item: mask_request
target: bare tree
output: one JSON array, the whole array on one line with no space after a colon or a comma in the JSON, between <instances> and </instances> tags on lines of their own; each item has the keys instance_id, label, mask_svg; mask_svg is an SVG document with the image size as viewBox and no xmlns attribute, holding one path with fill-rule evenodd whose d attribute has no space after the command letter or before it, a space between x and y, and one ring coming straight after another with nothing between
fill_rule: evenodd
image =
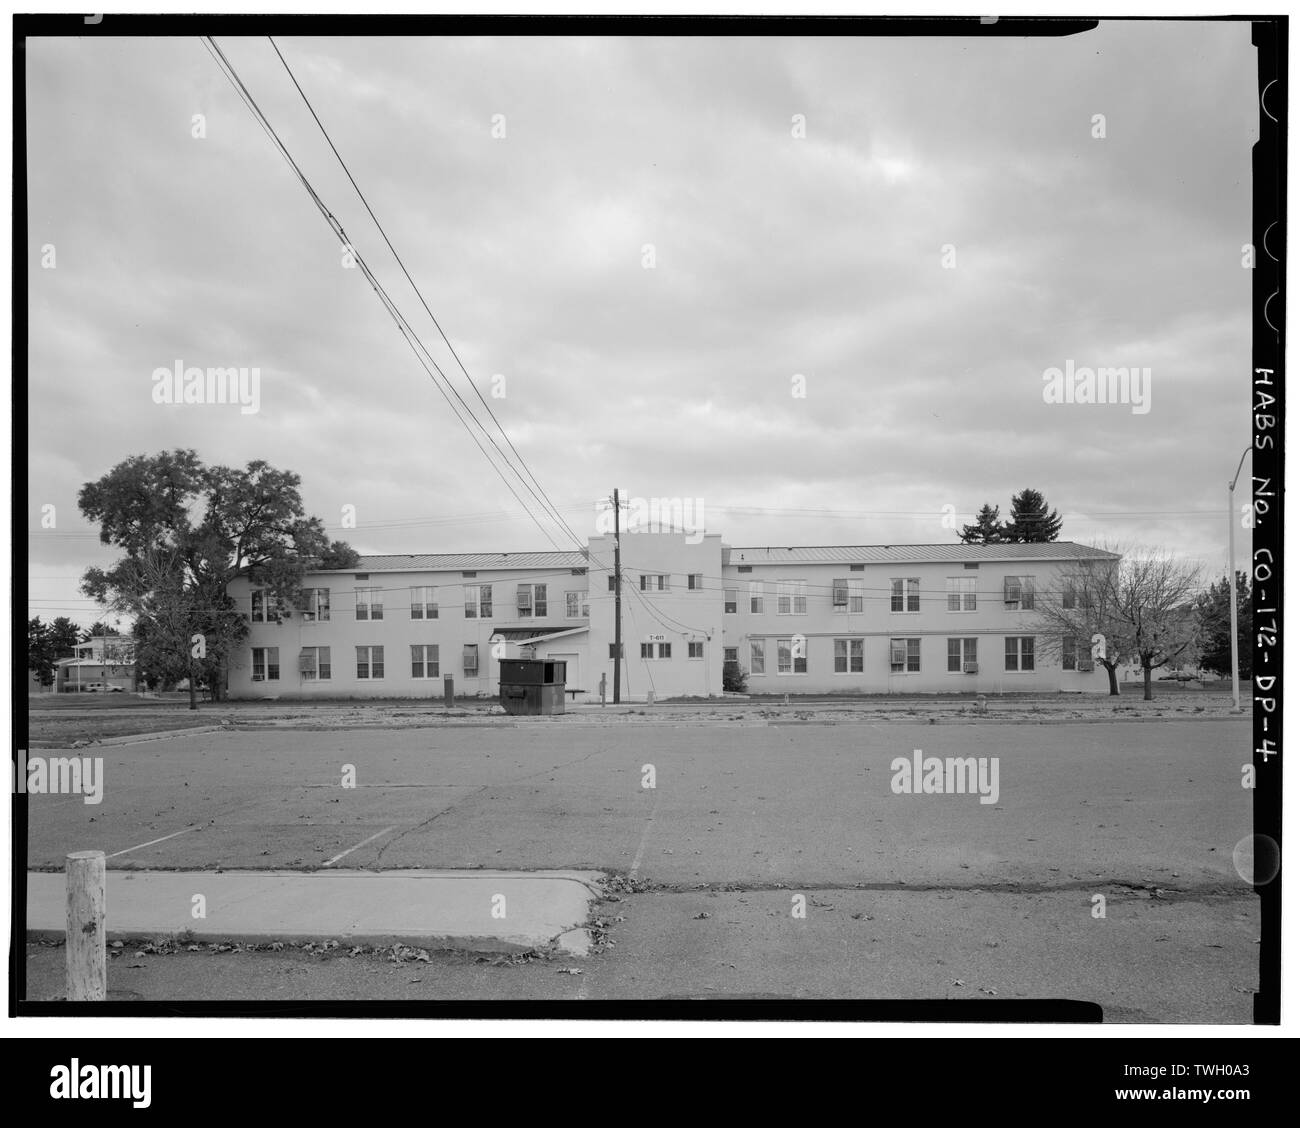
<instances>
[{"instance_id":1,"label":"bare tree","mask_svg":"<svg viewBox=\"0 0 1300 1128\"><path fill-rule=\"evenodd\" d=\"M1062 576L1059 589L1040 603L1039 624L1050 645L1064 646L1063 638L1073 639L1075 648L1087 645L1091 651L1093 636L1103 636L1095 658L1108 671L1112 696L1118 694L1116 670L1122 661L1137 661L1143 672L1145 700L1152 700L1152 670L1196 653L1200 629L1194 603L1200 580L1200 568L1161 550L1135 548L1118 559L1083 561Z\"/></svg>"},{"instance_id":2,"label":"bare tree","mask_svg":"<svg viewBox=\"0 0 1300 1128\"><path fill-rule=\"evenodd\" d=\"M1094 546L1114 555L1082 560L1060 572L1055 586L1036 600L1037 619L1036 629L1041 635L1039 646L1044 655L1055 655L1078 668L1087 669L1094 662L1101 665L1108 673L1110 695L1119 696L1117 671L1125 656L1111 642L1123 632L1121 609L1121 558L1108 546Z\"/></svg>"}]
</instances>

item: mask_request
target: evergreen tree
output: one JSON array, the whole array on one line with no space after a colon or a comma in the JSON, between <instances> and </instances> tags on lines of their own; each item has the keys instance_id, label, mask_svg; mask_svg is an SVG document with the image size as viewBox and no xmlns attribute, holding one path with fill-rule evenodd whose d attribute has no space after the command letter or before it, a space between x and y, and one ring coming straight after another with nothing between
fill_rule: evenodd
<instances>
[{"instance_id":1,"label":"evergreen tree","mask_svg":"<svg viewBox=\"0 0 1300 1128\"><path fill-rule=\"evenodd\" d=\"M1000 507L985 503L980 510L973 524L964 525L958 538L965 544L994 544L1003 543L1005 539L1005 528L1000 519Z\"/></svg>"},{"instance_id":2,"label":"evergreen tree","mask_svg":"<svg viewBox=\"0 0 1300 1128\"><path fill-rule=\"evenodd\" d=\"M1062 522L1056 510L1050 510L1042 494L1037 490L1025 489L1012 497L1010 517L1005 526L1003 539L1010 543L1047 543L1056 541L1060 533Z\"/></svg>"},{"instance_id":3,"label":"evergreen tree","mask_svg":"<svg viewBox=\"0 0 1300 1128\"><path fill-rule=\"evenodd\" d=\"M1213 584L1196 601L1200 630L1201 666L1226 678L1231 676L1231 625L1229 580L1224 577ZM1252 676L1251 643L1253 631L1250 598L1250 584L1247 574L1239 571L1236 576L1238 600L1238 676L1246 680Z\"/></svg>"}]
</instances>

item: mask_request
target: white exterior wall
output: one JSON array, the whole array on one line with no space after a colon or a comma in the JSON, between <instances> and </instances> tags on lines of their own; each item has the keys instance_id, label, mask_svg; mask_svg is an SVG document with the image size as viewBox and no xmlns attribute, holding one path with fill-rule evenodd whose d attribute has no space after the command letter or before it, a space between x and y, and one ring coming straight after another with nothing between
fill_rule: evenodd
<instances>
[{"instance_id":1,"label":"white exterior wall","mask_svg":"<svg viewBox=\"0 0 1300 1128\"><path fill-rule=\"evenodd\" d=\"M1106 671L1064 671L1058 647L1035 629L1037 611L1006 610L1002 598L1006 575L1032 576L1039 601L1053 593L1070 562L984 558L974 570L957 563L867 563L857 572L847 563L754 562L746 574L737 549L724 569L721 536L639 531L623 534L623 701L643 701L652 688L657 698L720 695L725 648L735 647L751 693L997 693L1027 691L1107 692ZM229 672L231 697L382 697L442 699L444 676L452 675L457 695L498 696L498 660L522 656L519 642L491 645L497 631L577 632L530 646L522 655L567 660L566 686L583 691L577 699L597 699L603 673L609 701L613 696L614 595L609 589L615 542L609 535L592 537L585 575L566 567L480 568L472 578L458 570L373 570L361 581L355 571L314 573L303 585L330 589L330 620L313 623L297 611L279 623L254 623ZM807 673L778 673L777 640L800 634L807 640ZM979 673L948 672L948 638L977 638ZM520 582L547 584L548 608L544 618L519 616L515 592ZM1005 638L1035 636L1035 669L1031 672L1005 670ZM890 638L920 638L921 671L891 672ZM951 612L947 609L947 578L976 578L976 611ZM891 579L920 579L920 612L890 611ZM330 646L331 678L305 679L298 668L301 648ZM863 671L838 673L833 669L836 638L862 639ZM465 586L482 583L493 586L493 615L487 619L465 616ZM358 586L383 588L384 618L357 620L355 590ZM410 650L413 643L439 646L437 677L414 678ZM832 605L834 579L861 582L864 609L859 613ZM779 614L778 583L805 581L805 614ZM358 678L356 647L384 646L384 677ZM434 587L439 609L437 619L411 619L411 587ZM253 681L252 650L279 648L279 679ZM589 618L567 616L565 594L580 591L590 610ZM766 673L751 672L750 640L765 639ZM479 646L479 675L470 679L462 670L464 645ZM251 586L241 579L230 591L244 614L251 614ZM640 575L668 575L668 590L640 589ZM750 612L749 582L763 583L763 611ZM724 613L724 591L737 589L736 613ZM642 658L641 643L653 645L655 657ZM689 575L702 576L702 588L690 589ZM702 657L690 657L691 642L700 644ZM658 657L665 642L672 655Z\"/></svg>"},{"instance_id":2,"label":"white exterior wall","mask_svg":"<svg viewBox=\"0 0 1300 1128\"><path fill-rule=\"evenodd\" d=\"M750 693L997 693L1030 691L1108 692L1106 672L1098 665L1092 673L1062 670L1059 649L1035 629L1037 611L1006 610L1003 601L1003 577L1009 575L1034 576L1036 599L1044 599L1059 583L1059 564L1037 561L985 561L970 571L961 564L925 563L864 564L862 571L851 571L848 564L753 564L751 573L741 573L733 555L723 588L738 588L737 613L724 615L723 646L738 648L740 666L747 672ZM777 639L806 636L807 673L778 673ZM1035 636L1035 669L1031 672L1005 670L1005 638ZM976 638L978 673L948 672L948 638ZM891 672L890 639L920 638L920 672ZM863 639L863 672L835 673L834 639ZM920 579L920 611L891 612L891 579ZM948 612L947 578L976 578L976 610ZM778 613L778 584L798 580L806 581L807 612L803 615ZM832 605L833 579L860 580L863 590L863 611L857 614ZM750 639L765 639L765 674L751 672ZM763 582L763 613L751 613L749 582Z\"/></svg>"},{"instance_id":3,"label":"white exterior wall","mask_svg":"<svg viewBox=\"0 0 1300 1128\"><path fill-rule=\"evenodd\" d=\"M625 701L643 701L652 688L656 698L687 696L704 697L722 694L721 535L705 533L696 545L686 533L641 531L622 535L621 565L623 574L622 619L624 654L621 697ZM589 653L597 689L601 673L606 674L607 700L613 700L614 593L608 589L614 561L614 537L610 535L590 538L591 623ZM668 591L640 590L640 575L668 574ZM688 588L688 575L703 576L702 591ZM689 658L689 643L702 643L703 658ZM655 659L641 658L641 643L654 646ZM670 643L671 657L659 659L659 646Z\"/></svg>"},{"instance_id":4,"label":"white exterior wall","mask_svg":"<svg viewBox=\"0 0 1300 1128\"><path fill-rule=\"evenodd\" d=\"M310 621L297 611L278 624L249 622L249 633L230 669L228 684L231 698L320 697L406 697L443 699L443 677L452 675L457 695L497 696L499 690L498 659L520 656L517 644L504 644L494 656L491 638L499 630L567 630L587 625L583 618L566 618L566 591L586 591L587 576L572 574L568 568L478 570L475 577L463 577L461 571L371 571L367 580L357 580L355 571L312 573L305 578L304 587L330 589L330 621ZM516 600L517 583L547 584L547 613L543 618L518 616ZM298 669L302 647L330 647L331 677L327 680L303 678ZM493 585L493 613L490 619L466 617L464 587L475 584ZM252 650L273 647L279 650L280 675L277 681L253 681ZM436 678L413 677L410 646L437 644L439 667ZM384 649L384 677L358 678L356 647L381 645ZM383 619L357 620L355 588L382 588ZM433 587L439 605L437 619L411 618L411 587ZM250 615L252 585L242 579L229 589L243 614ZM463 671L463 646L478 645L479 677L467 677ZM581 635L559 640L559 651L583 645Z\"/></svg>"}]
</instances>

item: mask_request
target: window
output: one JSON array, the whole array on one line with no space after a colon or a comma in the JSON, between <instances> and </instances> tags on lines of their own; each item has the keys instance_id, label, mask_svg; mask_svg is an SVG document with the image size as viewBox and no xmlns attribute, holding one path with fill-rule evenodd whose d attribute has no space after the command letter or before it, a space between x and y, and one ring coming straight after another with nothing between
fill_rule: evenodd
<instances>
[{"instance_id":1,"label":"window","mask_svg":"<svg viewBox=\"0 0 1300 1128\"><path fill-rule=\"evenodd\" d=\"M688 659L704 659L704 643L701 641L688 642Z\"/></svg>"},{"instance_id":2,"label":"window","mask_svg":"<svg viewBox=\"0 0 1300 1128\"><path fill-rule=\"evenodd\" d=\"M891 612L916 613L920 611L920 578L892 578L891 583Z\"/></svg>"},{"instance_id":3,"label":"window","mask_svg":"<svg viewBox=\"0 0 1300 1128\"><path fill-rule=\"evenodd\" d=\"M1082 640L1072 636L1063 636L1061 642L1062 670L1078 670L1090 657L1090 650L1086 643L1081 645Z\"/></svg>"},{"instance_id":4,"label":"window","mask_svg":"<svg viewBox=\"0 0 1300 1128\"><path fill-rule=\"evenodd\" d=\"M305 597L303 611L304 621L330 621L330 589L326 588L305 589Z\"/></svg>"},{"instance_id":5,"label":"window","mask_svg":"<svg viewBox=\"0 0 1300 1128\"><path fill-rule=\"evenodd\" d=\"M382 679L384 675L384 646L357 646L356 650L357 668L357 679L362 680L375 680Z\"/></svg>"},{"instance_id":6,"label":"window","mask_svg":"<svg viewBox=\"0 0 1300 1128\"><path fill-rule=\"evenodd\" d=\"M492 587L488 584L477 584L464 586L464 594L465 618L492 618Z\"/></svg>"},{"instance_id":7,"label":"window","mask_svg":"<svg viewBox=\"0 0 1300 1128\"><path fill-rule=\"evenodd\" d=\"M658 655L659 659L671 659L671 643L658 643Z\"/></svg>"},{"instance_id":8,"label":"window","mask_svg":"<svg viewBox=\"0 0 1300 1128\"><path fill-rule=\"evenodd\" d=\"M748 565L741 565L736 569L740 573L752 573L752 566Z\"/></svg>"},{"instance_id":9,"label":"window","mask_svg":"<svg viewBox=\"0 0 1300 1128\"><path fill-rule=\"evenodd\" d=\"M797 648L792 638L777 639L778 659L778 674L802 674L807 673L806 640L801 639Z\"/></svg>"},{"instance_id":10,"label":"window","mask_svg":"<svg viewBox=\"0 0 1300 1128\"><path fill-rule=\"evenodd\" d=\"M356 620L383 620L382 588L360 588L355 588L356 608Z\"/></svg>"},{"instance_id":11,"label":"window","mask_svg":"<svg viewBox=\"0 0 1300 1128\"><path fill-rule=\"evenodd\" d=\"M687 575L688 585L688 590L698 591L702 591L704 587L703 582L703 573L693 573Z\"/></svg>"},{"instance_id":12,"label":"window","mask_svg":"<svg viewBox=\"0 0 1300 1128\"><path fill-rule=\"evenodd\" d=\"M863 572L865 568L865 564L849 564L850 571Z\"/></svg>"},{"instance_id":13,"label":"window","mask_svg":"<svg viewBox=\"0 0 1300 1128\"><path fill-rule=\"evenodd\" d=\"M641 659L646 660L654 659L654 644L644 642L640 644L640 655Z\"/></svg>"},{"instance_id":14,"label":"window","mask_svg":"<svg viewBox=\"0 0 1300 1128\"><path fill-rule=\"evenodd\" d=\"M762 581L750 581L749 586L750 613L759 614L763 612L763 585Z\"/></svg>"},{"instance_id":15,"label":"window","mask_svg":"<svg viewBox=\"0 0 1300 1128\"><path fill-rule=\"evenodd\" d=\"M436 679L439 675L439 647L435 644L417 644L411 646L412 677L418 679Z\"/></svg>"},{"instance_id":16,"label":"window","mask_svg":"<svg viewBox=\"0 0 1300 1128\"><path fill-rule=\"evenodd\" d=\"M589 618L589 607L586 591L565 592L566 612L566 618Z\"/></svg>"},{"instance_id":17,"label":"window","mask_svg":"<svg viewBox=\"0 0 1300 1128\"><path fill-rule=\"evenodd\" d=\"M272 681L280 679L279 650L278 646L269 648L252 648L252 681Z\"/></svg>"},{"instance_id":18,"label":"window","mask_svg":"<svg viewBox=\"0 0 1300 1128\"><path fill-rule=\"evenodd\" d=\"M971 637L964 638L947 638L947 666L948 672L974 672L965 670L966 664L977 664L977 638Z\"/></svg>"},{"instance_id":19,"label":"window","mask_svg":"<svg viewBox=\"0 0 1300 1128\"><path fill-rule=\"evenodd\" d=\"M735 663L739 661L738 657L739 647L723 647L723 659L724 663L730 662Z\"/></svg>"},{"instance_id":20,"label":"window","mask_svg":"<svg viewBox=\"0 0 1300 1128\"><path fill-rule=\"evenodd\" d=\"M662 660L671 658L671 643L664 643L642 642L640 646L640 655L643 660Z\"/></svg>"},{"instance_id":21,"label":"window","mask_svg":"<svg viewBox=\"0 0 1300 1128\"><path fill-rule=\"evenodd\" d=\"M640 574L640 591L665 591L669 590L669 578L667 574Z\"/></svg>"},{"instance_id":22,"label":"window","mask_svg":"<svg viewBox=\"0 0 1300 1128\"><path fill-rule=\"evenodd\" d=\"M1068 578L1063 583L1061 604L1063 609L1072 609L1091 610L1091 597L1089 592L1084 588L1079 580L1072 578Z\"/></svg>"},{"instance_id":23,"label":"window","mask_svg":"<svg viewBox=\"0 0 1300 1128\"><path fill-rule=\"evenodd\" d=\"M892 673L901 673L920 672L920 638L891 638L889 642L890 646L890 664Z\"/></svg>"},{"instance_id":24,"label":"window","mask_svg":"<svg viewBox=\"0 0 1300 1128\"><path fill-rule=\"evenodd\" d=\"M834 673L860 673L864 671L863 650L863 640L859 638L839 638L834 640Z\"/></svg>"},{"instance_id":25,"label":"window","mask_svg":"<svg viewBox=\"0 0 1300 1128\"><path fill-rule=\"evenodd\" d=\"M1032 576L1005 576L1004 581L1004 607L1008 610L1034 610L1034 580Z\"/></svg>"},{"instance_id":26,"label":"window","mask_svg":"<svg viewBox=\"0 0 1300 1128\"><path fill-rule=\"evenodd\" d=\"M462 664L463 672L466 677L479 677L479 669L478 644L464 644L463 649L463 655Z\"/></svg>"},{"instance_id":27,"label":"window","mask_svg":"<svg viewBox=\"0 0 1300 1128\"><path fill-rule=\"evenodd\" d=\"M251 622L279 623L281 621L279 601L274 598L268 589L254 589L251 594Z\"/></svg>"},{"instance_id":28,"label":"window","mask_svg":"<svg viewBox=\"0 0 1300 1128\"><path fill-rule=\"evenodd\" d=\"M621 644L609 643L609 657L612 661L616 656L621 656Z\"/></svg>"},{"instance_id":29,"label":"window","mask_svg":"<svg viewBox=\"0 0 1300 1128\"><path fill-rule=\"evenodd\" d=\"M738 588L726 588L724 591L724 614L736 614L738 602Z\"/></svg>"},{"instance_id":30,"label":"window","mask_svg":"<svg viewBox=\"0 0 1300 1128\"><path fill-rule=\"evenodd\" d=\"M849 613L862 613L864 609L863 582L861 578L836 579L832 580L832 605L834 610L843 610Z\"/></svg>"},{"instance_id":31,"label":"window","mask_svg":"<svg viewBox=\"0 0 1300 1128\"><path fill-rule=\"evenodd\" d=\"M300 650L299 669L302 680L329 680L331 676L330 647L305 647Z\"/></svg>"},{"instance_id":32,"label":"window","mask_svg":"<svg viewBox=\"0 0 1300 1128\"><path fill-rule=\"evenodd\" d=\"M1034 670L1034 636L1025 636L1023 637L1005 637L1005 669L1009 672L1026 672Z\"/></svg>"},{"instance_id":33,"label":"window","mask_svg":"<svg viewBox=\"0 0 1300 1128\"><path fill-rule=\"evenodd\" d=\"M751 657L750 661L751 673L761 675L765 673L765 639L752 639L750 643Z\"/></svg>"},{"instance_id":34,"label":"window","mask_svg":"<svg viewBox=\"0 0 1300 1128\"><path fill-rule=\"evenodd\" d=\"M777 615L802 615L807 613L806 594L806 581L785 581L778 585L777 610Z\"/></svg>"},{"instance_id":35,"label":"window","mask_svg":"<svg viewBox=\"0 0 1300 1128\"><path fill-rule=\"evenodd\" d=\"M536 617L544 617L547 613L547 584L519 584L517 588L517 610L519 618Z\"/></svg>"},{"instance_id":36,"label":"window","mask_svg":"<svg viewBox=\"0 0 1300 1128\"><path fill-rule=\"evenodd\" d=\"M947 611L952 612L972 612L976 610L976 577L951 577L946 580L947 592Z\"/></svg>"},{"instance_id":37,"label":"window","mask_svg":"<svg viewBox=\"0 0 1300 1128\"><path fill-rule=\"evenodd\" d=\"M438 619L438 606L435 587L411 587L410 619Z\"/></svg>"}]
</instances>

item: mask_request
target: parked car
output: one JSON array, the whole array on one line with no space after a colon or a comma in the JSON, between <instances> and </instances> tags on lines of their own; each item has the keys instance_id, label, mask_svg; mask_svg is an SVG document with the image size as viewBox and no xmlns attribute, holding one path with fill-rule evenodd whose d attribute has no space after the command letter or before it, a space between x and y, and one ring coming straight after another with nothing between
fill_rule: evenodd
<instances>
[{"instance_id":1,"label":"parked car","mask_svg":"<svg viewBox=\"0 0 1300 1128\"><path fill-rule=\"evenodd\" d=\"M124 692L123 687L109 683L101 682L90 682L82 685L81 691L94 693L99 692L104 692L108 693L117 692Z\"/></svg>"}]
</instances>

